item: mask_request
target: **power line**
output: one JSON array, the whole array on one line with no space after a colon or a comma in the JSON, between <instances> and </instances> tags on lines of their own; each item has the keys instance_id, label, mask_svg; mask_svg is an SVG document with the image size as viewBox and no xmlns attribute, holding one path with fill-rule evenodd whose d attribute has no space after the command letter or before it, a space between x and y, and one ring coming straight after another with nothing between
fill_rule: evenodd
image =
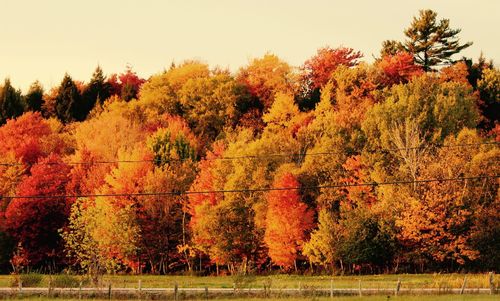
<instances>
[{"instance_id":1,"label":"power line","mask_svg":"<svg viewBox=\"0 0 500 301\"><path fill-rule=\"evenodd\" d=\"M272 157L294 157L317 156L321 156L341 154L345 152L335 151L325 151L327 152L304 153L279 153L259 155L231 156L227 157L209 158L204 158L204 160L211 161L216 161L252 159L268 159ZM171 159L167 160L155 159L143 159L139 160L99 160L93 161L71 162L51 162L35 163L39 165L59 165L63 164L72 165L89 165L106 164L129 163L164 163L181 161L186 161L186 159ZM462 144L448 145L433 145L442 148L453 148L470 147L484 145L498 145L500 142L485 142L481 143ZM414 147L374 150L368 152L370 153L385 153L404 150L409 150L422 148L425 146L420 146ZM24 166L24 163L12 162L0 162L0 166Z\"/></svg>"},{"instance_id":2,"label":"power line","mask_svg":"<svg viewBox=\"0 0 500 301\"><path fill-rule=\"evenodd\" d=\"M442 182L458 181L495 178L500 178L500 174L495 175L491 175L468 177L459 177L435 179L409 180L405 180L382 182L370 182L364 183L323 185L294 187L268 187L249 189L212 190L198 191L188 191L182 192L178 191L158 192L129 193L89 194L67 195L35 195L21 196L17 195L9 196L0 196L0 198L13 199L35 199L58 198L83 198L106 197L124 197L157 196L176 196L183 195L206 194L233 193L258 192L278 191L301 190L324 189L346 188L353 187L379 186L413 184L421 183Z\"/></svg>"}]
</instances>

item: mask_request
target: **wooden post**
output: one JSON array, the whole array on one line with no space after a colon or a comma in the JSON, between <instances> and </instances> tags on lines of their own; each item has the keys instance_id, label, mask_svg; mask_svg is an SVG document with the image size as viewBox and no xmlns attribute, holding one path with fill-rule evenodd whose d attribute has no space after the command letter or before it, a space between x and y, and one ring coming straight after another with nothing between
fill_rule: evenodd
<instances>
[{"instance_id":1,"label":"wooden post","mask_svg":"<svg viewBox=\"0 0 500 301\"><path fill-rule=\"evenodd\" d=\"M233 294L236 294L236 282L233 282Z\"/></svg>"},{"instance_id":2,"label":"wooden post","mask_svg":"<svg viewBox=\"0 0 500 301\"><path fill-rule=\"evenodd\" d=\"M52 297L51 296L51 291L52 279L49 275L48 288L48 298Z\"/></svg>"},{"instance_id":3,"label":"wooden post","mask_svg":"<svg viewBox=\"0 0 500 301\"><path fill-rule=\"evenodd\" d=\"M359 290L359 296L362 296L361 283L361 278L359 281L358 292Z\"/></svg>"},{"instance_id":4,"label":"wooden post","mask_svg":"<svg viewBox=\"0 0 500 301\"><path fill-rule=\"evenodd\" d=\"M79 284L78 299L81 299L82 297L82 281L80 281Z\"/></svg>"},{"instance_id":5,"label":"wooden post","mask_svg":"<svg viewBox=\"0 0 500 301\"><path fill-rule=\"evenodd\" d=\"M302 286L300 280L299 282L299 294L303 295L302 294Z\"/></svg>"},{"instance_id":6,"label":"wooden post","mask_svg":"<svg viewBox=\"0 0 500 301\"><path fill-rule=\"evenodd\" d=\"M22 281L19 275L18 287L19 289L19 294L22 294Z\"/></svg>"},{"instance_id":7,"label":"wooden post","mask_svg":"<svg viewBox=\"0 0 500 301\"><path fill-rule=\"evenodd\" d=\"M492 272L490 272L489 275L490 294L491 295L493 295L495 292L494 275L494 273Z\"/></svg>"},{"instance_id":8,"label":"wooden post","mask_svg":"<svg viewBox=\"0 0 500 301\"><path fill-rule=\"evenodd\" d=\"M330 284L330 298L334 299L333 298L333 279L331 279Z\"/></svg>"},{"instance_id":9,"label":"wooden post","mask_svg":"<svg viewBox=\"0 0 500 301\"><path fill-rule=\"evenodd\" d=\"M178 285L179 284L175 283L174 290L174 300L177 301L178 299Z\"/></svg>"},{"instance_id":10,"label":"wooden post","mask_svg":"<svg viewBox=\"0 0 500 301\"><path fill-rule=\"evenodd\" d=\"M111 285L111 282L109 282L108 287L108 298L110 301L111 297L112 291Z\"/></svg>"},{"instance_id":11,"label":"wooden post","mask_svg":"<svg viewBox=\"0 0 500 301\"><path fill-rule=\"evenodd\" d=\"M138 294L140 300L142 297L142 282L140 278L138 281Z\"/></svg>"},{"instance_id":12,"label":"wooden post","mask_svg":"<svg viewBox=\"0 0 500 301\"><path fill-rule=\"evenodd\" d=\"M467 277L465 274L462 286L460 291L460 295L463 295L464 293L464 292L466 285Z\"/></svg>"},{"instance_id":13,"label":"wooden post","mask_svg":"<svg viewBox=\"0 0 500 301\"><path fill-rule=\"evenodd\" d=\"M398 296L399 294L400 289L401 285L401 281L399 277L398 279L395 292L395 296Z\"/></svg>"},{"instance_id":14,"label":"wooden post","mask_svg":"<svg viewBox=\"0 0 500 301\"><path fill-rule=\"evenodd\" d=\"M205 299L208 300L208 287L205 287Z\"/></svg>"}]
</instances>

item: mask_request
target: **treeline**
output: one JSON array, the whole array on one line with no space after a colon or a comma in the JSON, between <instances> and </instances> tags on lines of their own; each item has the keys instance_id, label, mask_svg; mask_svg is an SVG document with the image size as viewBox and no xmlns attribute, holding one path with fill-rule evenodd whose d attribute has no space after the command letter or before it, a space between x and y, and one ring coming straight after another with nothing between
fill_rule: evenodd
<instances>
[{"instance_id":1,"label":"treeline","mask_svg":"<svg viewBox=\"0 0 500 301\"><path fill-rule=\"evenodd\" d=\"M464 58L455 62L451 57L472 43L461 44L447 20L438 20L434 11L421 11L406 31L407 41L384 41L380 57L372 64L362 63L362 53L347 47L324 47L297 69L271 53L255 59L234 74L198 61L186 61L146 80L138 77L129 67L123 74L106 77L99 66L88 83L76 82L67 74L59 86L46 93L38 82L24 95L7 80L0 88L0 205L0 266L3 271L19 273L31 269L51 272L69 269L93 274L121 272L177 273L183 271L207 273L268 272L274 269L302 272L408 272L500 269L500 201L499 197L500 143L500 70L481 57L477 62Z\"/></svg>"}]
</instances>

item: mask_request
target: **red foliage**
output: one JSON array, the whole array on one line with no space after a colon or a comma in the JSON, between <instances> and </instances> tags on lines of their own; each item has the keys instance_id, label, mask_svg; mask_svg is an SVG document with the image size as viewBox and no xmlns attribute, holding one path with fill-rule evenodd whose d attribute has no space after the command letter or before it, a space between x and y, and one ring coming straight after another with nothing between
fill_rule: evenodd
<instances>
[{"instance_id":1,"label":"red foliage","mask_svg":"<svg viewBox=\"0 0 500 301\"><path fill-rule=\"evenodd\" d=\"M126 71L118 75L117 74L113 74L109 77L107 81L111 88L110 95L119 95L122 99L127 95L124 95L124 88L126 87L130 90L126 93L133 93L127 96L131 98L136 98L141 86L146 80L141 78L132 70L130 66L127 66Z\"/></svg>"},{"instance_id":2,"label":"red foliage","mask_svg":"<svg viewBox=\"0 0 500 301\"><path fill-rule=\"evenodd\" d=\"M351 48L341 47L334 49L328 47L324 47L317 50L317 54L305 62L303 68L307 74L305 76L310 84L309 86L310 90L318 89L324 86L329 80L332 73L336 70L338 66L343 65L350 67L354 66L358 64L358 60L364 56L359 51L355 51Z\"/></svg>"},{"instance_id":3,"label":"red foliage","mask_svg":"<svg viewBox=\"0 0 500 301\"><path fill-rule=\"evenodd\" d=\"M294 263L302 246L306 239L306 235L313 225L313 211L308 208L306 204L300 202L300 198L299 191L295 189L289 190L278 190L272 191L267 195L268 207L266 219L266 229L264 239L269 249L269 255L274 263L289 269ZM275 180L272 187L279 188L299 188L299 183L296 177L290 173L284 173Z\"/></svg>"},{"instance_id":4,"label":"red foliage","mask_svg":"<svg viewBox=\"0 0 500 301\"><path fill-rule=\"evenodd\" d=\"M14 153L15 157L26 164L34 164L41 156L45 155L42 146L42 139L51 134L51 129L46 120L44 120L39 112L28 112L15 119L8 120L6 124L0 128L0 154L4 155L10 152Z\"/></svg>"},{"instance_id":5,"label":"red foliage","mask_svg":"<svg viewBox=\"0 0 500 301\"><path fill-rule=\"evenodd\" d=\"M376 63L376 67L378 67L382 72L382 78L380 79L381 83L385 86L391 86L395 84L405 83L411 80L414 76L418 76L422 74L423 70L420 66L415 64L413 55L409 53L405 52L400 52L396 54L384 56L381 60Z\"/></svg>"},{"instance_id":6,"label":"red foliage","mask_svg":"<svg viewBox=\"0 0 500 301\"><path fill-rule=\"evenodd\" d=\"M6 230L12 235L25 250L29 261L34 264L49 260L59 260L63 259L61 238L58 232L65 224L69 215L70 202L67 198L48 197L46 198L23 198L13 199L8 206L5 213ZM18 187L17 196L54 196L66 194L65 187L68 181L69 166L63 163L58 155L53 154L41 160L31 168L31 175L24 178ZM57 164L45 164L49 162Z\"/></svg>"}]
</instances>

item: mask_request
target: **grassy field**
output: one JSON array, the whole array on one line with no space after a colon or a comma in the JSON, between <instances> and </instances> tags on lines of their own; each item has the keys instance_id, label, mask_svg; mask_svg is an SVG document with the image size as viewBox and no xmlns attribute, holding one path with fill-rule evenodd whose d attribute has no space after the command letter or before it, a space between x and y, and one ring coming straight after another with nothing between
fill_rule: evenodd
<instances>
[{"instance_id":1,"label":"grassy field","mask_svg":"<svg viewBox=\"0 0 500 301\"><path fill-rule=\"evenodd\" d=\"M264 299L270 301L282 301L286 300L293 301L325 301L329 300L340 301L385 301L389 300L400 301L468 301L488 301L499 300L500 296L493 296L487 295L483 296L475 295L465 295L461 296L451 295L441 295L437 296L400 296L396 297L380 296L354 297L335 297L332 299L328 297L320 298L282 298L278 299L272 298ZM37 301L50 301L54 300L61 301L77 301L80 299L64 299L60 298L56 299L42 298L24 298L20 299L3 299L6 300L14 300ZM246 299L237 298L239 299L210 299L213 300L220 300L243 301L252 301L259 300L254 298ZM109 299L91 299L95 301L104 301ZM190 299L193 301L200 301L206 299Z\"/></svg>"},{"instance_id":2,"label":"grassy field","mask_svg":"<svg viewBox=\"0 0 500 301\"><path fill-rule=\"evenodd\" d=\"M458 288L462 286L465 274L401 274L399 275L377 275L355 276L309 276L287 275L233 277L229 276L209 276L205 277L185 276L126 275L108 276L103 277L103 284L111 283L113 287L123 287L130 288L137 287L140 279L143 288L166 288L176 286L188 288L194 287L223 288L231 288L235 285L239 288L261 288L265 286L277 289L282 288L329 288L333 279L333 288L357 288L360 280L362 288L394 288L398 280L401 279L401 288ZM489 288L489 274L467 274L467 288ZM0 275L0 287L10 287L15 284L13 275ZM39 283L33 286L47 287L49 282L54 283L56 277L64 278L64 276L54 276L42 275ZM80 276L72 276L73 284L80 282ZM495 275L494 280L497 287L500 282L500 275ZM87 281L83 286L92 286ZM64 283L63 280L57 283Z\"/></svg>"}]
</instances>

